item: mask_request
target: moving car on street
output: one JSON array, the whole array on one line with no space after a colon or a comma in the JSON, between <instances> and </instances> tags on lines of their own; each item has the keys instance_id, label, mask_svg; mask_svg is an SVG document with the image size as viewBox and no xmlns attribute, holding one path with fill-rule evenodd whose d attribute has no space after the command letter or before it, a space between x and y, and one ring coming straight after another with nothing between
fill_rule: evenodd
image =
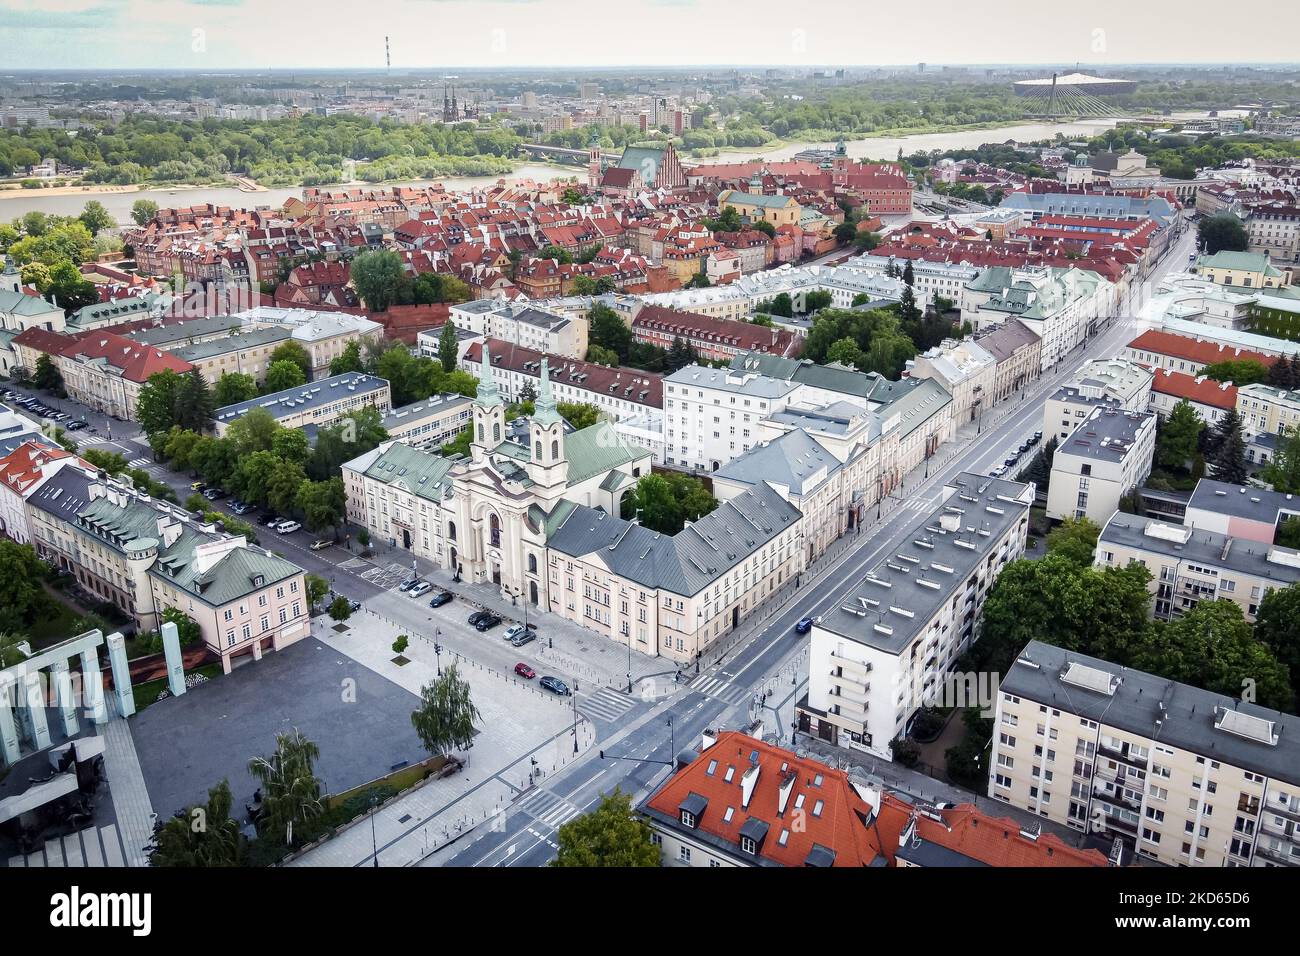
<instances>
[{"instance_id":1,"label":"moving car on street","mask_svg":"<svg viewBox=\"0 0 1300 956\"><path fill-rule=\"evenodd\" d=\"M795 624L795 631L799 634L804 634L808 633L813 625L814 621L813 617L804 617Z\"/></svg>"}]
</instances>

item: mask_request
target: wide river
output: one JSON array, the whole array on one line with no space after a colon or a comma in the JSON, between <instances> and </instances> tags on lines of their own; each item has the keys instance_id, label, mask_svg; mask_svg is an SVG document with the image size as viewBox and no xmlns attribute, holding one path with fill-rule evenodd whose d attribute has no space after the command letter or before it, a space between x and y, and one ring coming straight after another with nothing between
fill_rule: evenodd
<instances>
[{"instance_id":1,"label":"wide river","mask_svg":"<svg viewBox=\"0 0 1300 956\"><path fill-rule=\"evenodd\" d=\"M248 193L234 187L202 187L196 188L136 190L50 195L33 190L0 191L0 221L7 221L33 209L56 215L78 215L88 199L98 199L119 222L128 223L132 204L139 199L151 199L164 208L209 203L248 208L261 206L278 207L290 196L301 196L302 187L282 187ZM989 129L862 139L847 142L847 151L851 157L876 160L894 160L901 148L905 155L920 151L960 149L1010 140L1023 141L1047 140L1059 133L1072 137L1091 136L1116 124L1113 119L1062 123L1031 123ZM835 144L800 142L769 150L740 150L689 162L707 163L736 162L757 156L774 161L788 159L806 148L830 148ZM510 180L529 179L545 181L582 175L580 168L531 163L518 166L505 178ZM503 177L481 176L477 177L455 177L384 185L422 185L436 181L451 189L464 189L489 184Z\"/></svg>"}]
</instances>

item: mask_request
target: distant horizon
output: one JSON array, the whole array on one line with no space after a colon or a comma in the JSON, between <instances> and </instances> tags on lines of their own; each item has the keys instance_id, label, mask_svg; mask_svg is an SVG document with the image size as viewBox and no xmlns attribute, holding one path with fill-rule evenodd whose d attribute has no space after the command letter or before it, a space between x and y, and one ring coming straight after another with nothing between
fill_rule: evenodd
<instances>
[{"instance_id":1,"label":"distant horizon","mask_svg":"<svg viewBox=\"0 0 1300 956\"><path fill-rule=\"evenodd\" d=\"M981 67L1083 64L1100 71L1123 66L1293 65L1296 37L1300 32L1300 6L1270 9L1265 30L1253 23L1250 33L1205 29L1220 11L1206 0L1136 6L1124 0L1096 0L1086 8L1064 5L1047 10L1032 0L994 0L976 7L962 0L932 0L923 8L886 16L848 0L824 0L814 8L793 9L778 0L748 0L740 17L734 4L716 0L625 0L618 7L594 9L583 0L369 0L363 10L341 0L0 0L0 48L6 52L6 72L97 71L384 71L386 38L396 70L599 70L911 68L916 64Z\"/></svg>"}]
</instances>

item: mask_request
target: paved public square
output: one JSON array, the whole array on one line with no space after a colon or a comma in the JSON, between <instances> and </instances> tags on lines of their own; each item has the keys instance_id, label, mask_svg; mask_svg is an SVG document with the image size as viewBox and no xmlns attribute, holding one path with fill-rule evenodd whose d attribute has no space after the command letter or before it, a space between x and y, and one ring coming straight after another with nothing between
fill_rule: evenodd
<instances>
[{"instance_id":1,"label":"paved public square","mask_svg":"<svg viewBox=\"0 0 1300 956\"><path fill-rule=\"evenodd\" d=\"M271 652L177 698L161 700L131 719L132 734L154 810L162 817L206 797L208 787L228 777L237 809L241 812L258 785L246 768L251 757L272 752L276 734L297 728L321 748L316 770L330 792L339 793L388 773L396 763L424 759L427 755L409 720L418 700L416 695L315 639L307 638L277 653Z\"/></svg>"}]
</instances>

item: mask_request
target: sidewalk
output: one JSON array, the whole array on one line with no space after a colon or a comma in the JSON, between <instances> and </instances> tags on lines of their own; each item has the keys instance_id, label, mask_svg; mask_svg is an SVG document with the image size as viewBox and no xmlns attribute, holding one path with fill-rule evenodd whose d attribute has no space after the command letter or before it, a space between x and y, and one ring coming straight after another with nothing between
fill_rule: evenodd
<instances>
[{"instance_id":1,"label":"sidewalk","mask_svg":"<svg viewBox=\"0 0 1300 956\"><path fill-rule=\"evenodd\" d=\"M466 761L464 770L452 777L431 780L378 808L374 814L367 816L291 861L290 866L373 866L377 847L380 866L409 866L502 812L529 787L534 758L542 780L572 762L595 743L595 732L589 720L579 717L577 728L578 754L574 753L573 700L549 695L518 679L453 653L443 652L443 667L456 662L461 676L470 683L473 700L480 712L479 733L471 750L458 754ZM351 618L341 632L326 617L313 620L313 637L414 694L437 674L433 647L426 640L412 640L402 655L409 663L396 665L391 645L400 631L376 615L363 613Z\"/></svg>"}]
</instances>

